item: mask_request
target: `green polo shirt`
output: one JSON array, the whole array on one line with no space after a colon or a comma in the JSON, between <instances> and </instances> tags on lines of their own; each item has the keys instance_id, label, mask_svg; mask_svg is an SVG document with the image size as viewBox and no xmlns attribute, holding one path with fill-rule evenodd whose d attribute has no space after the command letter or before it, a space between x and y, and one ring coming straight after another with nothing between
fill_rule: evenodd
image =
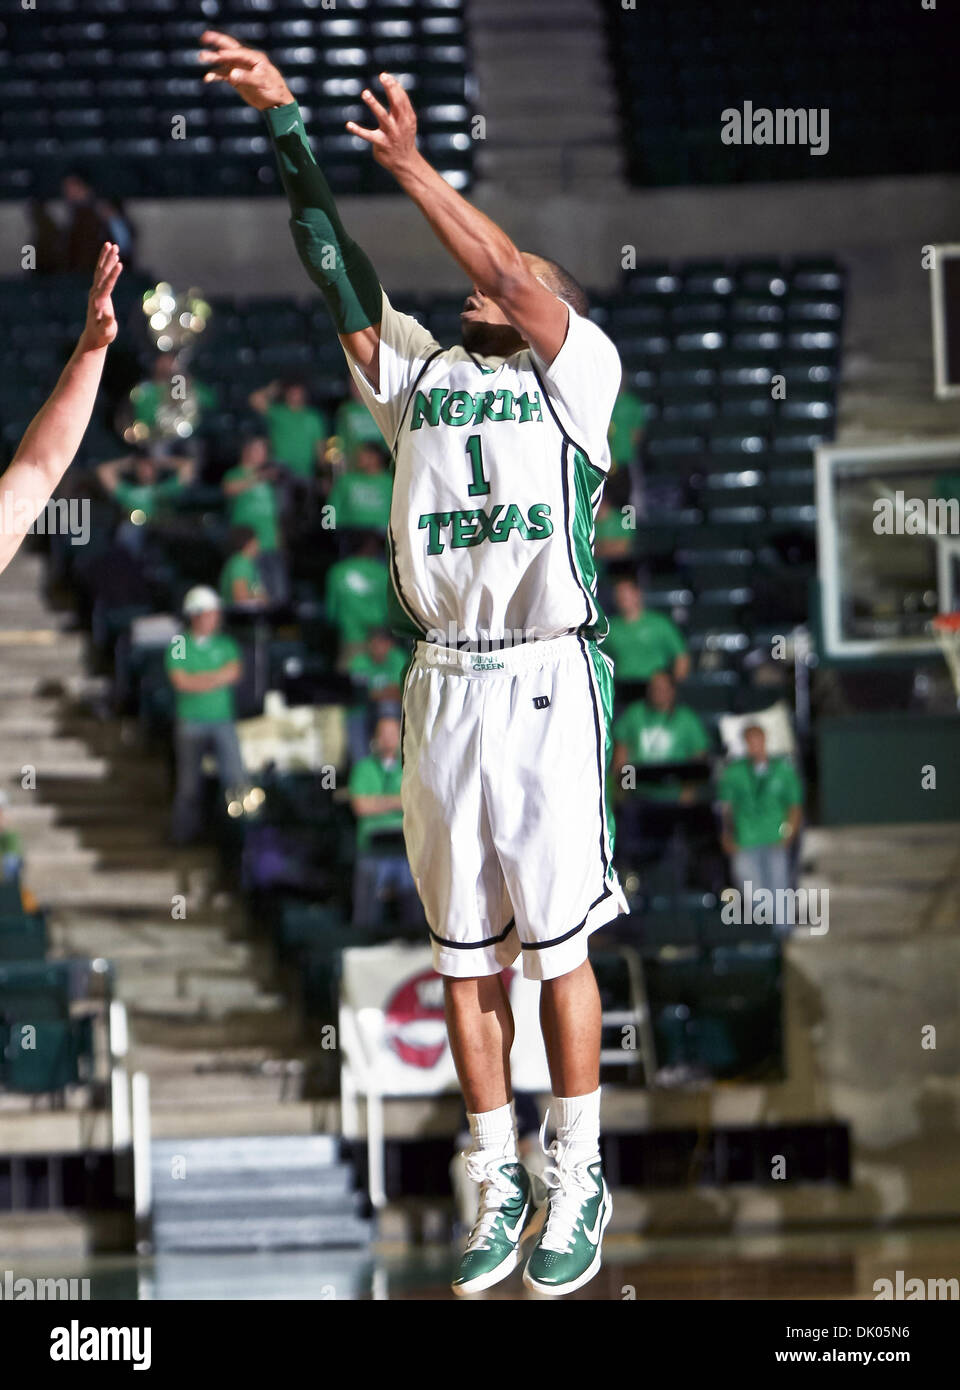
<instances>
[{"instance_id":1,"label":"green polo shirt","mask_svg":"<svg viewBox=\"0 0 960 1390\"><path fill-rule=\"evenodd\" d=\"M615 679L645 681L658 671L670 670L676 657L686 652L686 645L680 631L668 616L652 610L645 610L638 618L631 620L620 617L612 617L609 624L610 630L604 644L604 652L613 659L615 667Z\"/></svg>"},{"instance_id":2,"label":"green polo shirt","mask_svg":"<svg viewBox=\"0 0 960 1390\"><path fill-rule=\"evenodd\" d=\"M159 409L164 405L177 406L183 403L172 399L170 386L150 380L138 384L131 392L130 398L135 408L136 418L142 421L151 428L155 425ZM187 384L187 395L195 398L201 411L213 407L216 402L216 394L210 387L192 378Z\"/></svg>"},{"instance_id":3,"label":"green polo shirt","mask_svg":"<svg viewBox=\"0 0 960 1390\"><path fill-rule=\"evenodd\" d=\"M340 437L348 467L354 464L358 447L362 444L371 443L388 452L389 447L368 408L359 401L348 399L341 404L336 413L333 433Z\"/></svg>"},{"instance_id":4,"label":"green polo shirt","mask_svg":"<svg viewBox=\"0 0 960 1390\"><path fill-rule=\"evenodd\" d=\"M351 557L338 562L331 566L327 574L325 600L327 618L339 628L341 643L350 645L364 641L372 630L388 625L388 571L383 561L370 557Z\"/></svg>"},{"instance_id":5,"label":"green polo shirt","mask_svg":"<svg viewBox=\"0 0 960 1390\"><path fill-rule=\"evenodd\" d=\"M259 541L261 551L270 552L278 550L278 506L274 484L263 480L241 493L227 498L229 519L232 526L247 526L254 530ZM223 478L224 483L242 480L249 476L246 470L238 466L228 471Z\"/></svg>"},{"instance_id":6,"label":"green polo shirt","mask_svg":"<svg viewBox=\"0 0 960 1390\"><path fill-rule=\"evenodd\" d=\"M400 795L402 767L399 756L391 762L384 762L376 754L360 759L354 766L349 777L349 788L351 795ZM359 817L357 821L357 849L361 853L367 848L373 833L386 830L400 830L402 826L402 811L397 810L381 814Z\"/></svg>"},{"instance_id":7,"label":"green polo shirt","mask_svg":"<svg viewBox=\"0 0 960 1390\"><path fill-rule=\"evenodd\" d=\"M165 668L168 673L178 669L190 674L217 671L241 657L237 642L223 632L216 632L200 640L188 632L173 639L165 657ZM224 686L208 692L187 692L175 691L175 705L177 719L187 722L233 721L234 717L234 691L232 686Z\"/></svg>"},{"instance_id":8,"label":"green polo shirt","mask_svg":"<svg viewBox=\"0 0 960 1390\"><path fill-rule=\"evenodd\" d=\"M636 451L633 434L644 429L647 415L647 408L641 400L629 391L621 391L614 406L608 431L612 466L627 465L633 461Z\"/></svg>"},{"instance_id":9,"label":"green polo shirt","mask_svg":"<svg viewBox=\"0 0 960 1390\"><path fill-rule=\"evenodd\" d=\"M327 504L333 507L336 527L374 530L385 534L389 522L393 482L389 473L370 474L349 470L338 476L329 493Z\"/></svg>"},{"instance_id":10,"label":"green polo shirt","mask_svg":"<svg viewBox=\"0 0 960 1390\"><path fill-rule=\"evenodd\" d=\"M629 526L621 508L611 508L607 513L597 517L595 521L595 540L597 544L606 540L618 540L626 539L632 548L636 535L636 530L634 526Z\"/></svg>"},{"instance_id":11,"label":"green polo shirt","mask_svg":"<svg viewBox=\"0 0 960 1390\"><path fill-rule=\"evenodd\" d=\"M237 602L233 595L233 586L236 579L245 580L255 598L263 598L264 589L258 568L254 559L239 551L228 558L221 572L219 585L221 596L225 603L231 604Z\"/></svg>"},{"instance_id":12,"label":"green polo shirt","mask_svg":"<svg viewBox=\"0 0 960 1390\"><path fill-rule=\"evenodd\" d=\"M318 444L323 442L329 435L328 421L322 413L313 408L292 409L282 401L270 403L265 414L270 440L272 457L284 464L299 477L310 479L315 476Z\"/></svg>"},{"instance_id":13,"label":"green polo shirt","mask_svg":"<svg viewBox=\"0 0 960 1390\"><path fill-rule=\"evenodd\" d=\"M0 855L15 855L22 856L23 851L21 837L17 831L10 829L2 829L0 833Z\"/></svg>"},{"instance_id":14,"label":"green polo shirt","mask_svg":"<svg viewBox=\"0 0 960 1390\"><path fill-rule=\"evenodd\" d=\"M729 764L722 773L718 785L718 799L731 805L735 840L739 848L747 849L782 843L791 808L802 803L802 787L792 763L785 757L769 758L763 770L758 770L751 760L745 757Z\"/></svg>"},{"instance_id":15,"label":"green polo shirt","mask_svg":"<svg viewBox=\"0 0 960 1390\"><path fill-rule=\"evenodd\" d=\"M384 663L376 663L367 651L358 652L349 663L348 670L353 680L365 687L368 695L375 696L391 686L402 687L409 660L408 654L395 646L388 653Z\"/></svg>"},{"instance_id":16,"label":"green polo shirt","mask_svg":"<svg viewBox=\"0 0 960 1390\"><path fill-rule=\"evenodd\" d=\"M142 484L118 478L112 494L119 505L131 515L137 511L143 512L146 521L151 520L163 503L182 491L184 484L178 476L174 475L149 484Z\"/></svg>"},{"instance_id":17,"label":"green polo shirt","mask_svg":"<svg viewBox=\"0 0 960 1390\"><path fill-rule=\"evenodd\" d=\"M709 748L709 737L701 720L691 708L680 704L669 712L656 711L641 700L629 706L614 724L614 738L626 746L627 761L639 768L650 764L681 763L705 754ZM638 775L637 782L642 785L642 794L650 800L677 800L682 785L676 781L642 783L642 778Z\"/></svg>"}]
</instances>

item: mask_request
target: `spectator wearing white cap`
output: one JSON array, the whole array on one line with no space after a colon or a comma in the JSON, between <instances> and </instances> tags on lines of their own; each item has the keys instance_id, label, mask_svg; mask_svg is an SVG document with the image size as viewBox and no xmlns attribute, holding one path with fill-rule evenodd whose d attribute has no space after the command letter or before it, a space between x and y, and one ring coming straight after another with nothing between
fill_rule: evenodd
<instances>
[{"instance_id":1,"label":"spectator wearing white cap","mask_svg":"<svg viewBox=\"0 0 960 1390\"><path fill-rule=\"evenodd\" d=\"M176 697L176 787L173 811L172 837L176 844L188 844L196 838L201 828L202 760L207 751L215 753L219 782L224 791L241 786L246 779L235 724L234 689L241 676L241 651L233 639L221 631L221 601L215 590L201 585L188 591L182 608L190 629L172 639L164 664Z\"/></svg>"}]
</instances>

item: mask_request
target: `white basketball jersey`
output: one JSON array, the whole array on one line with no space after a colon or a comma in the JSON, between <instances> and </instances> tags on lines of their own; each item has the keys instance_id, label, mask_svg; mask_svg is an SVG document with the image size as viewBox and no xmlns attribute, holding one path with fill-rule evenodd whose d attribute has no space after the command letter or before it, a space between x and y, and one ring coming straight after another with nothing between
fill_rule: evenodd
<instances>
[{"instance_id":1,"label":"white basketball jersey","mask_svg":"<svg viewBox=\"0 0 960 1390\"><path fill-rule=\"evenodd\" d=\"M602 639L608 624L597 603L593 548L595 515L610 462L607 433L622 375L616 347L596 324L570 310L567 338L549 367L527 348L507 358L480 357L459 346L443 350L419 322L394 310L384 294L380 352L380 389L376 393L350 358L349 367L385 439L392 445L395 467L388 549L394 594L408 629L444 646L541 640L572 633Z\"/></svg>"}]
</instances>

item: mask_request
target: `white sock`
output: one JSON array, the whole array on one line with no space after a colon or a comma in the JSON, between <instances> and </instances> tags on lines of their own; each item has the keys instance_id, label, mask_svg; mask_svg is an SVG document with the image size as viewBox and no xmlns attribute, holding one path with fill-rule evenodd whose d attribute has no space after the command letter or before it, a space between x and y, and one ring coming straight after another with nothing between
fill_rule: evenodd
<instances>
[{"instance_id":1,"label":"white sock","mask_svg":"<svg viewBox=\"0 0 960 1390\"><path fill-rule=\"evenodd\" d=\"M474 1114L468 1112L467 1117L473 1144L475 1150L488 1150L503 1154L508 1159L517 1159L517 1136L514 1103L513 1101L490 1111Z\"/></svg>"},{"instance_id":2,"label":"white sock","mask_svg":"<svg viewBox=\"0 0 960 1390\"><path fill-rule=\"evenodd\" d=\"M593 1160L599 1155L600 1112L601 1090L599 1086L593 1093L572 1097L555 1097L556 1137L576 1161Z\"/></svg>"}]
</instances>

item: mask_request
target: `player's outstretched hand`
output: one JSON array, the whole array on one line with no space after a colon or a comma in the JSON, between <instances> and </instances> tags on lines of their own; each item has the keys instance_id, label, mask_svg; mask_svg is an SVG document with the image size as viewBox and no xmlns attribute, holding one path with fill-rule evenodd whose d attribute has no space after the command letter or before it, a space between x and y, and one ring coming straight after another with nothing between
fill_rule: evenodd
<instances>
[{"instance_id":1,"label":"player's outstretched hand","mask_svg":"<svg viewBox=\"0 0 960 1390\"><path fill-rule=\"evenodd\" d=\"M375 160L389 171L396 174L416 152L417 121L415 111L406 92L398 80L388 73L380 73L380 80L389 101L389 109L385 108L369 89L363 90L362 99L378 122L377 130L366 129L352 121L346 122L346 129L371 144Z\"/></svg>"},{"instance_id":2,"label":"player's outstretched hand","mask_svg":"<svg viewBox=\"0 0 960 1390\"><path fill-rule=\"evenodd\" d=\"M227 34L207 29L200 37L204 47L198 54L198 60L209 68L204 77L204 83L226 82L236 90L246 103L259 110L291 103L294 98L281 73L264 53L244 46Z\"/></svg>"},{"instance_id":3,"label":"player's outstretched hand","mask_svg":"<svg viewBox=\"0 0 960 1390\"><path fill-rule=\"evenodd\" d=\"M101 249L88 298L86 321L80 340L80 348L85 351L95 350L107 347L117 336L118 327L111 296L122 269L117 245L106 241Z\"/></svg>"}]
</instances>

